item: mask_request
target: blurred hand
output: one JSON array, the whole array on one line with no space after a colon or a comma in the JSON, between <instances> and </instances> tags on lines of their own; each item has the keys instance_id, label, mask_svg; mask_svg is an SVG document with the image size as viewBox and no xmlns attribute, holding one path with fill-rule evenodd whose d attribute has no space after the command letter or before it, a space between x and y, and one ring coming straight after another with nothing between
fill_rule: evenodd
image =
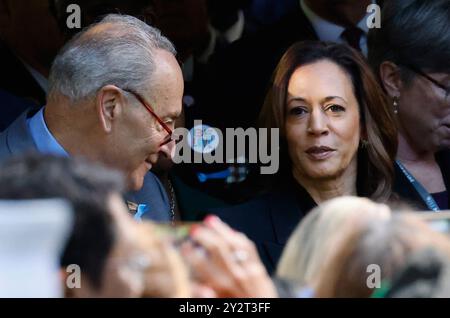
<instances>
[{"instance_id":1,"label":"blurred hand","mask_svg":"<svg viewBox=\"0 0 450 318\"><path fill-rule=\"evenodd\" d=\"M215 216L210 216L204 221L204 225L199 225L194 227L191 232L191 240L184 243L181 248L182 254L190 266L195 279L197 283L210 288L216 293L217 297L260 298L270 298L277 297L276 289L259 258L255 245L244 235L233 230Z\"/></svg>"},{"instance_id":2,"label":"blurred hand","mask_svg":"<svg viewBox=\"0 0 450 318\"><path fill-rule=\"evenodd\" d=\"M140 241L141 247L150 258L151 264L145 274L145 288L143 296L146 297L171 298L187 298L192 296L192 291L190 282L188 269L177 251L170 242L156 235L155 225L149 222L139 223Z\"/></svg>"}]
</instances>

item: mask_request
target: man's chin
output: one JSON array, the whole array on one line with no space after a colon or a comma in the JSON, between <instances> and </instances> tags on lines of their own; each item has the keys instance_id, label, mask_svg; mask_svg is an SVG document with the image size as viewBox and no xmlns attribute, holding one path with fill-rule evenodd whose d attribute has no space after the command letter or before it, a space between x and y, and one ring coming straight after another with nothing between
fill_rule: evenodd
<instances>
[{"instance_id":1,"label":"man's chin","mask_svg":"<svg viewBox=\"0 0 450 318\"><path fill-rule=\"evenodd\" d=\"M130 176L130 177L128 180L128 189L131 191L136 191L136 192L141 190L143 186L144 182L144 177L142 176Z\"/></svg>"}]
</instances>

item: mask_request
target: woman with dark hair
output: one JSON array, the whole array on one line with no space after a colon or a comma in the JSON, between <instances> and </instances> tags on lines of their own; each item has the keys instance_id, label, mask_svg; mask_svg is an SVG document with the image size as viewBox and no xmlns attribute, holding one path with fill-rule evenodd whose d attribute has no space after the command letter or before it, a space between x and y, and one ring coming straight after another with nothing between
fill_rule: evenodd
<instances>
[{"instance_id":1,"label":"woman with dark hair","mask_svg":"<svg viewBox=\"0 0 450 318\"><path fill-rule=\"evenodd\" d=\"M303 216L318 204L339 196L359 196L368 197L376 201L386 201L390 198L394 174L393 164L397 148L396 129L394 115L382 90L362 56L356 51L345 45L317 42L303 42L292 45L278 64L260 117L263 128L280 128L282 158L284 171L280 171L278 181L273 183L273 190L265 196L242 206L219 212L219 216L236 229L245 233L257 244L262 258L268 269L272 271L290 234Z\"/></svg>"},{"instance_id":2,"label":"woman with dark hair","mask_svg":"<svg viewBox=\"0 0 450 318\"><path fill-rule=\"evenodd\" d=\"M415 0L405 0L401 1L387 1L382 12L382 28L372 30L369 34L369 62L378 75L381 83L391 100L391 108L395 111L399 129L398 140L399 144L396 163L396 178L393 190L419 209L437 211L449 208L450 166L450 1L446 0L425 1Z\"/></svg>"}]
</instances>

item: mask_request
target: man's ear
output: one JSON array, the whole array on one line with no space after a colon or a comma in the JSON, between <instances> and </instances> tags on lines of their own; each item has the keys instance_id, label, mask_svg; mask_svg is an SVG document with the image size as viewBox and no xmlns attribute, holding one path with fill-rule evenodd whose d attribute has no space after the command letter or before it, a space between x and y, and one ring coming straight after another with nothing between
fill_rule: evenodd
<instances>
[{"instance_id":1,"label":"man's ear","mask_svg":"<svg viewBox=\"0 0 450 318\"><path fill-rule=\"evenodd\" d=\"M395 97L399 97L402 87L402 81L399 67L394 63L387 61L382 62L379 68L379 73L382 84L387 93L391 98Z\"/></svg>"},{"instance_id":2,"label":"man's ear","mask_svg":"<svg viewBox=\"0 0 450 318\"><path fill-rule=\"evenodd\" d=\"M9 26L11 22L11 14L12 14L11 10L10 1L8 0L0 0L0 35L2 35L6 31Z\"/></svg>"},{"instance_id":3,"label":"man's ear","mask_svg":"<svg viewBox=\"0 0 450 318\"><path fill-rule=\"evenodd\" d=\"M103 128L105 132L110 133L112 129L113 124L123 112L124 96L119 88L113 85L107 85L100 89L101 90L97 93L96 102L96 106L98 117Z\"/></svg>"}]
</instances>

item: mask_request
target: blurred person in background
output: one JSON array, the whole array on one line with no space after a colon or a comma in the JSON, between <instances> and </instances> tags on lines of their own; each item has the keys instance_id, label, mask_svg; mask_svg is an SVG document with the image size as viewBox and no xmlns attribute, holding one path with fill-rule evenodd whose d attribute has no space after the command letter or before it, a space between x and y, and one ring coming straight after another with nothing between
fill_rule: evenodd
<instances>
[{"instance_id":1,"label":"blurred person in background","mask_svg":"<svg viewBox=\"0 0 450 318\"><path fill-rule=\"evenodd\" d=\"M24 111L32 106L39 108L46 104L46 96L48 92L48 78L51 65L58 52L65 42L85 27L99 20L105 15L111 13L121 13L135 16L151 24L155 19L149 7L151 0L135 0L131 2L126 2L119 0L36 0L19 1L2 0L0 4L0 67L3 71L0 81L0 131L4 130L12 122ZM74 12L66 10L71 3L80 6L80 28L69 28L67 23L69 18L73 17Z\"/></svg>"},{"instance_id":2,"label":"blurred person in background","mask_svg":"<svg viewBox=\"0 0 450 318\"><path fill-rule=\"evenodd\" d=\"M146 218L162 221L170 221L174 218L169 213L167 194L159 181L149 170L158 160L159 155L170 157L175 143L173 134L174 122L181 112L183 85L181 70L175 57L175 49L169 40L161 35L158 30L131 16L117 15L108 15L100 22L89 27L69 41L54 60L50 75L50 90L46 106L39 110L30 110L21 115L0 137L0 159L30 151L63 156L81 156L119 170L126 174L127 186L131 191L126 197L132 206L145 206Z\"/></svg>"},{"instance_id":3,"label":"blurred person in background","mask_svg":"<svg viewBox=\"0 0 450 318\"><path fill-rule=\"evenodd\" d=\"M261 257L270 273L274 270L286 241L303 216L318 204L339 196L360 196L383 202L391 199L394 174L393 164L397 147L396 130L393 111L389 106L385 96L375 77L361 55L346 45L311 41L294 44L284 55L274 73L273 84L269 90L261 116L261 126L267 128L278 128L280 132L280 172L271 180L271 189L269 193L248 203L235 207L215 211L224 221L237 230L247 234L256 244Z\"/></svg>"},{"instance_id":4,"label":"blurred person in background","mask_svg":"<svg viewBox=\"0 0 450 318\"><path fill-rule=\"evenodd\" d=\"M429 1L408 0L404 1L387 1L381 15L381 28L371 30L369 34L369 60L381 83L390 98L391 108L395 111L399 129L398 137L399 145L396 160L396 178L394 189L403 199L407 200L419 210L444 210L449 208L450 164L450 2L443 0Z\"/></svg>"},{"instance_id":5,"label":"blurred person in background","mask_svg":"<svg viewBox=\"0 0 450 318\"><path fill-rule=\"evenodd\" d=\"M0 79L0 131L4 130L8 125L24 111L31 106L36 106L40 107L45 104L45 99L48 88L48 77L51 64L58 51L64 43L64 36L58 26L57 21L51 11L51 1L35 0L22 1L0 0L0 68L2 72Z\"/></svg>"},{"instance_id":6,"label":"blurred person in background","mask_svg":"<svg viewBox=\"0 0 450 318\"><path fill-rule=\"evenodd\" d=\"M368 0L345 0L341 1L319 0L298 0L290 11L274 24L260 30L254 34L234 42L227 48L211 59L205 89L207 94L200 113L205 124L222 129L234 127L241 127L245 128L255 126L264 101L265 92L270 85L271 76L282 56L290 46L297 42L307 40L317 40L348 44L364 52L367 51L366 44L368 28L366 22L369 15L366 8L374 1Z\"/></svg>"}]
</instances>

